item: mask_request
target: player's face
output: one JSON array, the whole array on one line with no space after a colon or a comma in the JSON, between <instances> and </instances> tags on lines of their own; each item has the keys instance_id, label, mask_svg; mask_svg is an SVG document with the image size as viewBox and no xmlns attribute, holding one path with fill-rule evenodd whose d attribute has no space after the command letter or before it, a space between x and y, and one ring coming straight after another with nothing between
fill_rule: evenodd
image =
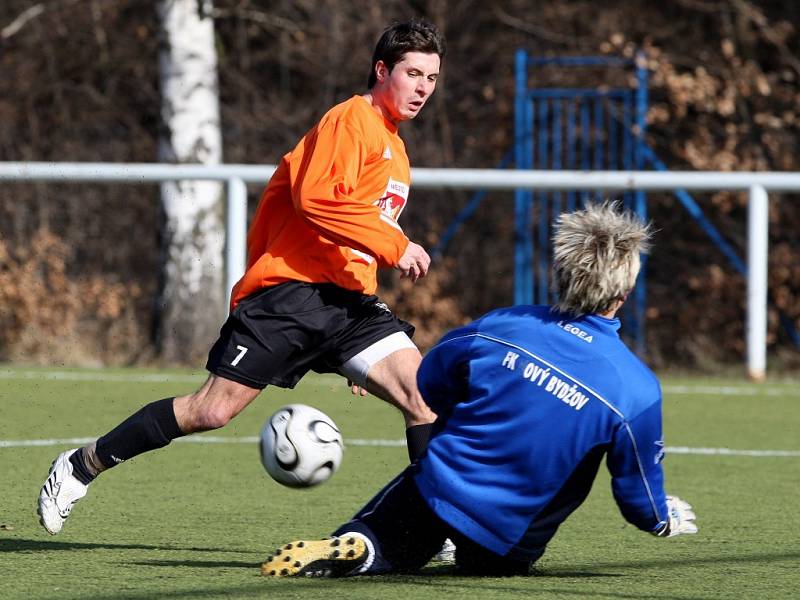
<instances>
[{"instance_id":1,"label":"player's face","mask_svg":"<svg viewBox=\"0 0 800 600\"><path fill-rule=\"evenodd\" d=\"M380 60L376 65L377 82L380 87L380 103L386 117L395 122L412 119L417 116L435 88L440 68L440 57L436 54L432 54L417 52L408 52L398 61L391 70Z\"/></svg>"}]
</instances>

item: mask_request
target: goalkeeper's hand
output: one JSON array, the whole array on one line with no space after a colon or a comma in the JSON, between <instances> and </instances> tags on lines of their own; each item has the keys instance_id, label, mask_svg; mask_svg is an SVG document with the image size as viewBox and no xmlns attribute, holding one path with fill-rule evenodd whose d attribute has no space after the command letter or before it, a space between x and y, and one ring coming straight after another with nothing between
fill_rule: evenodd
<instances>
[{"instance_id":1,"label":"goalkeeper's hand","mask_svg":"<svg viewBox=\"0 0 800 600\"><path fill-rule=\"evenodd\" d=\"M691 505L676 496L667 496L668 520L665 525L652 532L655 535L659 537L671 537L683 534L694 534L699 530L694 522L696 516L692 509Z\"/></svg>"}]
</instances>

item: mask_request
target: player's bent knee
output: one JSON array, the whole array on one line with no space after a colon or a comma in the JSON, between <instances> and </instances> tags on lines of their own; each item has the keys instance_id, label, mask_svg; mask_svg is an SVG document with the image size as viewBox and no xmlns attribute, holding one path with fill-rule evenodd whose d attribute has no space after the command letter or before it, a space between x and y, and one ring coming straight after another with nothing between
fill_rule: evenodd
<instances>
[{"instance_id":1,"label":"player's bent knee","mask_svg":"<svg viewBox=\"0 0 800 600\"><path fill-rule=\"evenodd\" d=\"M186 396L175 398L175 412L180 426L184 433L190 433L214 430L225 426L237 415L259 394L261 390L252 388L221 378L212 376L207 384L194 393Z\"/></svg>"},{"instance_id":2,"label":"player's bent knee","mask_svg":"<svg viewBox=\"0 0 800 600\"><path fill-rule=\"evenodd\" d=\"M224 408L213 407L209 410L205 410L196 416L196 421L198 428L196 431L208 431L221 428L228 424L236 414Z\"/></svg>"},{"instance_id":3,"label":"player's bent knee","mask_svg":"<svg viewBox=\"0 0 800 600\"><path fill-rule=\"evenodd\" d=\"M226 425L236 414L223 404L217 403L209 403L207 398L202 398L196 394L176 399L176 416L183 432L188 434L218 429Z\"/></svg>"}]
</instances>

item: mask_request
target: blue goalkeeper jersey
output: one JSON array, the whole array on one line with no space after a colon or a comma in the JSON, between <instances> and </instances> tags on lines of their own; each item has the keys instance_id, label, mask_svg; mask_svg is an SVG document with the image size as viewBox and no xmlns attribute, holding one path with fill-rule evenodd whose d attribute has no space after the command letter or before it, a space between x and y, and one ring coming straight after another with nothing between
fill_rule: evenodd
<instances>
[{"instance_id":1,"label":"blue goalkeeper jersey","mask_svg":"<svg viewBox=\"0 0 800 600\"><path fill-rule=\"evenodd\" d=\"M417 466L415 480L422 495L438 517L494 553L521 558L537 558L565 518L585 501L604 455L611 475L613 495L625 519L643 530L653 531L667 525L667 511L661 462L663 455L660 384L654 374L623 344L618 335L619 321L594 315L572 318L543 306L517 306L493 311L467 326L448 333L425 357L418 372L418 383L425 400L439 416L428 450Z\"/></svg>"}]
</instances>

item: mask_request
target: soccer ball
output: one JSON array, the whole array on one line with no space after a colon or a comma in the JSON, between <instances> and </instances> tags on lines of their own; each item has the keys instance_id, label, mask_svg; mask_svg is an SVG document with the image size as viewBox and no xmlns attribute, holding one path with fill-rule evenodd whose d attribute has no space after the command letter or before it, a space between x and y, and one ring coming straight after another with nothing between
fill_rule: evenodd
<instances>
[{"instance_id":1,"label":"soccer ball","mask_svg":"<svg viewBox=\"0 0 800 600\"><path fill-rule=\"evenodd\" d=\"M341 434L332 419L322 412L312 407L301 404L291 404L281 408L268 418L262 429L260 437L260 447L262 463L268 474L277 482L290 487L299 488L315 486L329 479L338 469L342 460L344 446Z\"/></svg>"}]
</instances>

